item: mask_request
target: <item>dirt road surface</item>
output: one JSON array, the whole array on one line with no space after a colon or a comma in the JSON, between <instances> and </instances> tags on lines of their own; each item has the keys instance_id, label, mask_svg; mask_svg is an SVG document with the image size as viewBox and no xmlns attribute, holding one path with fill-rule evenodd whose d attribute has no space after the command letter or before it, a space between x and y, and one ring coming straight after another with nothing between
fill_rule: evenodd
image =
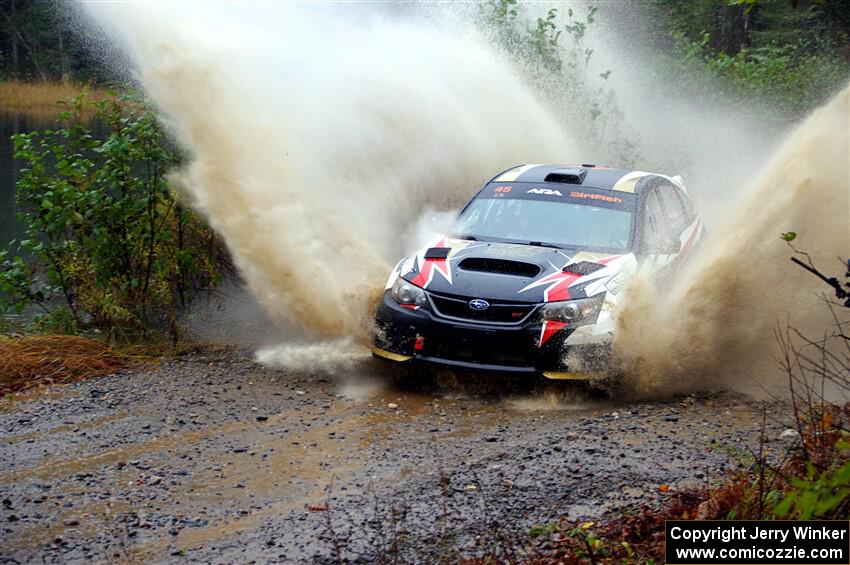
<instances>
[{"instance_id":1,"label":"dirt road surface","mask_svg":"<svg viewBox=\"0 0 850 565\"><path fill-rule=\"evenodd\" d=\"M619 510L661 502L674 491L711 482L740 461L735 453L754 446L761 428L763 404L729 393L708 393L652 403L531 393L512 398L498 398L455 387L432 394L410 392L365 377L294 374L260 367L247 352L209 351L4 402L0 417L2 456L0 460L0 562L334 562L339 557L367 563L393 550L401 562L427 562L457 551L472 555L493 541L494 532L527 531L532 525L553 522L560 517L595 519ZM780 449L783 423L767 419L768 448ZM374 370L369 364L356 373Z\"/></svg>"}]
</instances>

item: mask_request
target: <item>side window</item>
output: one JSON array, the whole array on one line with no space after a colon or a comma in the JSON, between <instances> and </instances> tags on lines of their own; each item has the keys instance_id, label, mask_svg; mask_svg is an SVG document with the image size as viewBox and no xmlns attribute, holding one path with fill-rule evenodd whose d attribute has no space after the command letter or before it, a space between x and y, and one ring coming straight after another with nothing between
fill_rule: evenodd
<instances>
[{"instance_id":1,"label":"side window","mask_svg":"<svg viewBox=\"0 0 850 565\"><path fill-rule=\"evenodd\" d=\"M656 189L660 193L661 201L663 207L666 220L671 235L678 236L690 224L689 215L677 189L669 185L662 185Z\"/></svg>"},{"instance_id":2,"label":"side window","mask_svg":"<svg viewBox=\"0 0 850 565\"><path fill-rule=\"evenodd\" d=\"M688 196L683 193L682 191L677 189L676 192L680 199L685 211L685 215L688 223L689 224L695 219L695 215L693 207L693 204Z\"/></svg>"},{"instance_id":3,"label":"side window","mask_svg":"<svg viewBox=\"0 0 850 565\"><path fill-rule=\"evenodd\" d=\"M664 218L664 212L662 208L657 189L653 189L646 195L643 229L643 242L648 249L657 248L662 245L666 238L666 228Z\"/></svg>"}]
</instances>

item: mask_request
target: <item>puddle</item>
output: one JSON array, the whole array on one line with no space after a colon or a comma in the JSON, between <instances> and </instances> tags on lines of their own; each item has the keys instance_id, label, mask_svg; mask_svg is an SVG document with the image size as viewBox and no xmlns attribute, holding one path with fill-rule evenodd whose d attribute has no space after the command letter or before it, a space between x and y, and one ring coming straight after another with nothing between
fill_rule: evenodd
<instances>
[{"instance_id":1,"label":"puddle","mask_svg":"<svg viewBox=\"0 0 850 565\"><path fill-rule=\"evenodd\" d=\"M96 539L100 536L111 533L111 538L117 541L126 538L126 526L120 521L123 515L134 510L133 506L125 502L115 500L105 501L83 502L70 509L59 509L47 519L43 519L15 532L4 540L4 547L13 548L27 554L34 554L46 544L53 544L59 550L56 540L68 541L78 539ZM49 504L52 499L48 496L43 504Z\"/></svg>"},{"instance_id":2,"label":"puddle","mask_svg":"<svg viewBox=\"0 0 850 565\"><path fill-rule=\"evenodd\" d=\"M74 397L80 395L77 393L71 393L63 388L38 387L15 393L6 395L0 400L0 410L10 412L15 410L20 403L44 400L55 400L68 397Z\"/></svg>"},{"instance_id":3,"label":"puddle","mask_svg":"<svg viewBox=\"0 0 850 565\"><path fill-rule=\"evenodd\" d=\"M0 476L0 484L4 484L18 480L24 477L36 477L42 480L47 481L67 476L76 473L94 470L105 465L139 457L146 454L160 452L177 447L186 446L217 434L227 434L242 430L253 424L237 421L231 423L194 432L189 432L136 444L125 447L103 451L86 456L72 459L57 458L33 467L21 469L17 469L10 473Z\"/></svg>"},{"instance_id":4,"label":"puddle","mask_svg":"<svg viewBox=\"0 0 850 565\"><path fill-rule=\"evenodd\" d=\"M47 430L31 432L11 436L5 440L8 445L13 445L20 442L38 438L52 434L70 432L77 429L84 430L98 428L109 422L120 420L132 415L128 412L122 412L117 414L96 418L87 422L82 422L75 424L63 424Z\"/></svg>"},{"instance_id":5,"label":"puddle","mask_svg":"<svg viewBox=\"0 0 850 565\"><path fill-rule=\"evenodd\" d=\"M506 406L513 410L520 411L568 411L573 412L613 409L616 403L609 399L594 398L592 394L586 391L568 387L545 388L534 395L525 395L508 398L504 402Z\"/></svg>"}]
</instances>

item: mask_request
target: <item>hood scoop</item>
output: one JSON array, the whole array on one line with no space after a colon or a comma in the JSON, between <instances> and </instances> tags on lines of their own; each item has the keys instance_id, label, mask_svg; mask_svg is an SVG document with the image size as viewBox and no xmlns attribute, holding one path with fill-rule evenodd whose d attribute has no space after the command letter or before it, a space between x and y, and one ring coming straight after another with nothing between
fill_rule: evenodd
<instances>
[{"instance_id":1,"label":"hood scoop","mask_svg":"<svg viewBox=\"0 0 850 565\"><path fill-rule=\"evenodd\" d=\"M510 260L478 257L467 258L460 262L459 268L463 270L508 275L531 278L535 277L540 274L541 268L537 265L530 263Z\"/></svg>"},{"instance_id":2,"label":"hood scoop","mask_svg":"<svg viewBox=\"0 0 850 565\"><path fill-rule=\"evenodd\" d=\"M433 247L428 249L427 249L424 255L424 259L441 260L446 260L450 253L451 248L445 247Z\"/></svg>"},{"instance_id":3,"label":"hood scoop","mask_svg":"<svg viewBox=\"0 0 850 565\"><path fill-rule=\"evenodd\" d=\"M582 276L591 274L606 267L603 264L585 261L581 261L563 267L562 272L569 273Z\"/></svg>"}]
</instances>

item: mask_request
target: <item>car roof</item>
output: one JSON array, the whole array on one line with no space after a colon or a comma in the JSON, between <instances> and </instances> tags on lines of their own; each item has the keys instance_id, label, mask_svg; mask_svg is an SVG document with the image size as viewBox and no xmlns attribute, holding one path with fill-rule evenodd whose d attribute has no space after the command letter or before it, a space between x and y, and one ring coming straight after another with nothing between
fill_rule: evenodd
<instances>
[{"instance_id":1,"label":"car roof","mask_svg":"<svg viewBox=\"0 0 850 565\"><path fill-rule=\"evenodd\" d=\"M566 183L589 188L606 189L624 192L635 193L638 182L642 179L649 176L661 177L668 180L685 190L680 177L669 177L665 175L643 171L584 164L579 165L553 164L526 164L512 167L495 176L490 182L553 182L549 180L559 175L575 178L572 180L562 180L554 182Z\"/></svg>"}]
</instances>

